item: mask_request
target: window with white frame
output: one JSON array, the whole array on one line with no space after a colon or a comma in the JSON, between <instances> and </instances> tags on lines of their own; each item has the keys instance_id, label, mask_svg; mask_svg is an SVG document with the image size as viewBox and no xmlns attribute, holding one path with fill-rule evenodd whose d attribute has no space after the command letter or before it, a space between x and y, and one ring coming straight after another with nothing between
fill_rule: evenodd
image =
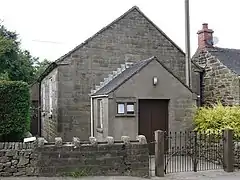
<instances>
[{"instance_id":1,"label":"window with white frame","mask_svg":"<svg viewBox=\"0 0 240 180\"><path fill-rule=\"evenodd\" d=\"M135 102L117 102L117 116L129 116L127 115L131 116L135 115Z\"/></svg>"},{"instance_id":2,"label":"window with white frame","mask_svg":"<svg viewBox=\"0 0 240 180\"><path fill-rule=\"evenodd\" d=\"M97 118L97 128L101 128L102 130L103 126L103 116L104 110L103 112L104 109L103 104L103 100L102 99L98 99L97 102L97 111L98 109Z\"/></svg>"},{"instance_id":3,"label":"window with white frame","mask_svg":"<svg viewBox=\"0 0 240 180\"><path fill-rule=\"evenodd\" d=\"M52 78L50 78L49 81L49 109L50 113L52 113L53 107L53 99L52 94L53 96L52 82Z\"/></svg>"},{"instance_id":4,"label":"window with white frame","mask_svg":"<svg viewBox=\"0 0 240 180\"><path fill-rule=\"evenodd\" d=\"M129 114L134 114L135 112L134 111L135 107L134 109L134 103L130 102L132 103L127 103L126 106L126 113Z\"/></svg>"},{"instance_id":5,"label":"window with white frame","mask_svg":"<svg viewBox=\"0 0 240 180\"><path fill-rule=\"evenodd\" d=\"M123 103L117 103L117 114L125 114L125 104Z\"/></svg>"}]
</instances>

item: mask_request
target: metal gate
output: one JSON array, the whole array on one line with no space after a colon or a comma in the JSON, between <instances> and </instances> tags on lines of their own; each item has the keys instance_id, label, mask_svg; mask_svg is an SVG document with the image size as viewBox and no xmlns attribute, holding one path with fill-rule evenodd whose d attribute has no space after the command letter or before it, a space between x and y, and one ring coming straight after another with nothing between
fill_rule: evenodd
<instances>
[{"instance_id":1,"label":"metal gate","mask_svg":"<svg viewBox=\"0 0 240 180\"><path fill-rule=\"evenodd\" d=\"M165 134L165 138L168 142L168 146L165 150L164 157L165 155L165 165L164 169L165 173L171 173L193 171L200 171L218 169L223 169L223 139L222 132L216 132L206 133L208 132L201 133L193 131L189 132L177 132Z\"/></svg>"}]
</instances>

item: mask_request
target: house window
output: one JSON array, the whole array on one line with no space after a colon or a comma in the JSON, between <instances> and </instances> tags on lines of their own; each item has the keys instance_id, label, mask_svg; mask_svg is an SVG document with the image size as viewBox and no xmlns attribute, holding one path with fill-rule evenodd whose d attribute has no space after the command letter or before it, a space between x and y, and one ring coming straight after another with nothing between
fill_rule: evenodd
<instances>
[{"instance_id":1,"label":"house window","mask_svg":"<svg viewBox=\"0 0 240 180\"><path fill-rule=\"evenodd\" d=\"M117 106L117 114L125 114L125 104L123 103L118 103Z\"/></svg>"},{"instance_id":2,"label":"house window","mask_svg":"<svg viewBox=\"0 0 240 180\"><path fill-rule=\"evenodd\" d=\"M46 85L42 84L42 111L44 112L46 109L46 102L45 97L46 99L45 94L45 86Z\"/></svg>"},{"instance_id":3,"label":"house window","mask_svg":"<svg viewBox=\"0 0 240 180\"><path fill-rule=\"evenodd\" d=\"M98 122L97 120L97 128L101 128L102 130L103 126L103 108L104 110L103 104L103 100L102 99L98 99L97 102L97 107L98 111L97 118Z\"/></svg>"},{"instance_id":4,"label":"house window","mask_svg":"<svg viewBox=\"0 0 240 180\"><path fill-rule=\"evenodd\" d=\"M127 103L126 107L127 111L126 109L127 112L125 113L130 114L134 114L134 103Z\"/></svg>"},{"instance_id":5,"label":"house window","mask_svg":"<svg viewBox=\"0 0 240 180\"><path fill-rule=\"evenodd\" d=\"M53 107L53 99L52 94L53 96L52 83L52 78L50 78L49 81L49 109L50 113L52 113Z\"/></svg>"},{"instance_id":6,"label":"house window","mask_svg":"<svg viewBox=\"0 0 240 180\"><path fill-rule=\"evenodd\" d=\"M132 116L135 114L135 103L133 102L118 102L117 105L117 115L120 116L129 116L127 115Z\"/></svg>"}]
</instances>

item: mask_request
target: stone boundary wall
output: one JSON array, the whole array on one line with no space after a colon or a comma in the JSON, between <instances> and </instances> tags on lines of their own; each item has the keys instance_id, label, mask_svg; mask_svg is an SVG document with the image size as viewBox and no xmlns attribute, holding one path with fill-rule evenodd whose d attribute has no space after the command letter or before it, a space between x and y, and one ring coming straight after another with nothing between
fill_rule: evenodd
<instances>
[{"instance_id":1,"label":"stone boundary wall","mask_svg":"<svg viewBox=\"0 0 240 180\"><path fill-rule=\"evenodd\" d=\"M145 136L140 135L132 142L128 136L122 136L122 141L114 141L113 137L107 137L106 142L97 142L96 137L90 137L88 142L81 142L78 137L74 137L72 142L63 143L60 137L55 138L55 143L44 143L44 138L38 138L36 142L30 143L0 143L0 176L42 176L46 177L53 176L70 176L74 177L87 176L128 176L149 177L149 156L148 145Z\"/></svg>"}]
</instances>

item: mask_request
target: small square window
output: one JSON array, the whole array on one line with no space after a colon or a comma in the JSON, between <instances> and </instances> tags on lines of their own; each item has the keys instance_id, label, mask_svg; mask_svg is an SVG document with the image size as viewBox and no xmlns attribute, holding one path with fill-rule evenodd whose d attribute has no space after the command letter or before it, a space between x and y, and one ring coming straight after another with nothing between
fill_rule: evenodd
<instances>
[{"instance_id":1,"label":"small square window","mask_svg":"<svg viewBox=\"0 0 240 180\"><path fill-rule=\"evenodd\" d=\"M125 112L125 107L124 103L118 103L117 106L117 113L120 114L124 114Z\"/></svg>"},{"instance_id":2,"label":"small square window","mask_svg":"<svg viewBox=\"0 0 240 180\"><path fill-rule=\"evenodd\" d=\"M127 114L134 114L134 103L127 103Z\"/></svg>"}]
</instances>

